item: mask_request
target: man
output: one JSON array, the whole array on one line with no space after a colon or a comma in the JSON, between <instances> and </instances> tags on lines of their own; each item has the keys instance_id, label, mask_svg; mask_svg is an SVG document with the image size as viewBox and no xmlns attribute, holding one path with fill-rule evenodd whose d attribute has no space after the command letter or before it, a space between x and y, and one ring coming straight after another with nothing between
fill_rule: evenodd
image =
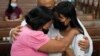
<instances>
[{"instance_id":1,"label":"man","mask_svg":"<svg viewBox=\"0 0 100 56\"><path fill-rule=\"evenodd\" d=\"M45 6L50 9L54 9L53 8L55 5L55 0L37 0L37 4L40 6ZM89 45L89 40L87 39L83 41L78 42L80 43L79 44L81 47L81 49L85 49L83 48L88 49ZM11 31L11 36L16 37L14 36L18 35L18 32L21 30L18 30L22 27L15 27L17 28L13 28ZM22 26L26 24L26 22L24 20L21 25L22 25ZM84 27L83 24L82 26ZM47 29L48 29L48 28L47 27Z\"/></svg>"}]
</instances>

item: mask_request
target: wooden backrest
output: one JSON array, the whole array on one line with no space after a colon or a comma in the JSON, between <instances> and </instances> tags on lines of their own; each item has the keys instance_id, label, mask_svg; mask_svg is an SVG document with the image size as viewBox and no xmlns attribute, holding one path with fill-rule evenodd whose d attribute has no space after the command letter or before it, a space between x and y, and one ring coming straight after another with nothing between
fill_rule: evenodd
<instances>
[{"instance_id":1,"label":"wooden backrest","mask_svg":"<svg viewBox=\"0 0 100 56\"><path fill-rule=\"evenodd\" d=\"M84 0L85 2L83 3L88 4L88 1L90 0Z\"/></svg>"},{"instance_id":2,"label":"wooden backrest","mask_svg":"<svg viewBox=\"0 0 100 56\"><path fill-rule=\"evenodd\" d=\"M81 21L84 25L91 36L100 36L100 21L95 21L97 20L93 21Z\"/></svg>"},{"instance_id":3,"label":"wooden backrest","mask_svg":"<svg viewBox=\"0 0 100 56\"><path fill-rule=\"evenodd\" d=\"M21 23L21 21L0 21L0 28L13 28L20 25Z\"/></svg>"},{"instance_id":4,"label":"wooden backrest","mask_svg":"<svg viewBox=\"0 0 100 56\"><path fill-rule=\"evenodd\" d=\"M81 3L85 2L83 1L85 0L80 0Z\"/></svg>"},{"instance_id":5,"label":"wooden backrest","mask_svg":"<svg viewBox=\"0 0 100 56\"><path fill-rule=\"evenodd\" d=\"M0 43L0 56L10 56L10 54L11 44L9 43Z\"/></svg>"},{"instance_id":6,"label":"wooden backrest","mask_svg":"<svg viewBox=\"0 0 100 56\"><path fill-rule=\"evenodd\" d=\"M0 38L4 37L8 37L9 35L10 29L4 28L5 29L0 29Z\"/></svg>"},{"instance_id":7,"label":"wooden backrest","mask_svg":"<svg viewBox=\"0 0 100 56\"><path fill-rule=\"evenodd\" d=\"M95 1L92 0L89 0L89 5L93 5L91 4Z\"/></svg>"},{"instance_id":8,"label":"wooden backrest","mask_svg":"<svg viewBox=\"0 0 100 56\"><path fill-rule=\"evenodd\" d=\"M5 9L7 8L8 2L10 0L0 0L0 18L1 16L0 20L3 20L4 19Z\"/></svg>"},{"instance_id":9,"label":"wooden backrest","mask_svg":"<svg viewBox=\"0 0 100 56\"><path fill-rule=\"evenodd\" d=\"M94 6L97 7L99 2L98 0L94 0Z\"/></svg>"},{"instance_id":10,"label":"wooden backrest","mask_svg":"<svg viewBox=\"0 0 100 56\"><path fill-rule=\"evenodd\" d=\"M7 36L8 37L9 37L9 33L11 29L15 27L20 25L21 21L17 21L13 22L15 21L10 22L4 21L0 21L0 38L1 42L4 41L5 38L8 42Z\"/></svg>"},{"instance_id":11,"label":"wooden backrest","mask_svg":"<svg viewBox=\"0 0 100 56\"><path fill-rule=\"evenodd\" d=\"M100 36L100 27L95 27L97 28L87 28L87 30L91 37L92 36Z\"/></svg>"}]
</instances>

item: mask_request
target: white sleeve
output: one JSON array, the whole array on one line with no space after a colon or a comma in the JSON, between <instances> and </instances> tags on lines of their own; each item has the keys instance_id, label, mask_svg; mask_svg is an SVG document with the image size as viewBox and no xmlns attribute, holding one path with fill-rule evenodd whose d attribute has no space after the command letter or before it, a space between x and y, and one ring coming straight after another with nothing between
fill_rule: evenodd
<instances>
[{"instance_id":1,"label":"white sleeve","mask_svg":"<svg viewBox=\"0 0 100 56\"><path fill-rule=\"evenodd\" d=\"M86 29L79 19L77 19L79 23L83 29L84 30L84 34L89 40L90 46L87 52L86 51L86 56L91 56L93 51L93 42L91 38Z\"/></svg>"},{"instance_id":2,"label":"white sleeve","mask_svg":"<svg viewBox=\"0 0 100 56\"><path fill-rule=\"evenodd\" d=\"M83 40L84 39L83 36L84 38L83 34L78 34L78 35L74 37L73 41L71 46L74 52L75 56L85 56L85 51L82 51L78 44L80 40Z\"/></svg>"},{"instance_id":3,"label":"white sleeve","mask_svg":"<svg viewBox=\"0 0 100 56\"><path fill-rule=\"evenodd\" d=\"M22 26L26 25L26 21L24 19L21 23L21 27Z\"/></svg>"}]
</instances>

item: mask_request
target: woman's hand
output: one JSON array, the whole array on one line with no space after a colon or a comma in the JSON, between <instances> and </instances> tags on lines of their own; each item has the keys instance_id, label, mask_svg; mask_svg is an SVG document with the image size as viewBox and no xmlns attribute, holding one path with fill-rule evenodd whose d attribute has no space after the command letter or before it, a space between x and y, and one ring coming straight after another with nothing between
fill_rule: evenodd
<instances>
[{"instance_id":1,"label":"woman's hand","mask_svg":"<svg viewBox=\"0 0 100 56\"><path fill-rule=\"evenodd\" d=\"M85 51L90 48L88 47L90 46L89 43L89 41L87 37L84 37L84 40L82 40L79 42L79 46L82 48L80 49Z\"/></svg>"},{"instance_id":2,"label":"woman's hand","mask_svg":"<svg viewBox=\"0 0 100 56\"><path fill-rule=\"evenodd\" d=\"M20 31L21 26L18 26L12 29L11 30L10 36L11 36L13 40L17 39L14 37L17 36Z\"/></svg>"}]
</instances>

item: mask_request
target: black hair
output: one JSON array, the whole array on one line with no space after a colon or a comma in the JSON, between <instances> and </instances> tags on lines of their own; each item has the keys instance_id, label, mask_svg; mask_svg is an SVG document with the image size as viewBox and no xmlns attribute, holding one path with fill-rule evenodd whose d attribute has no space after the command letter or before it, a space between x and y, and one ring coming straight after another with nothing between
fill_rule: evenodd
<instances>
[{"instance_id":1,"label":"black hair","mask_svg":"<svg viewBox=\"0 0 100 56\"><path fill-rule=\"evenodd\" d=\"M43 27L43 25L50 21L52 18L53 20L53 16L51 11L47 8L42 6L40 6L33 8L25 17L26 23L31 26L33 30L37 30L42 27Z\"/></svg>"},{"instance_id":2,"label":"black hair","mask_svg":"<svg viewBox=\"0 0 100 56\"><path fill-rule=\"evenodd\" d=\"M13 13L14 10L12 6L11 5L12 0L9 0L8 7L7 9L8 13ZM16 6L16 8L17 8L17 7Z\"/></svg>"},{"instance_id":3,"label":"black hair","mask_svg":"<svg viewBox=\"0 0 100 56\"><path fill-rule=\"evenodd\" d=\"M54 10L58 17L59 16L60 18L60 14L64 15L65 17L71 19L70 24L72 28L76 27L80 29L82 31L80 31L83 35L84 33L84 32L82 28L78 22L77 17L77 16L74 5L70 2L66 1L64 1L60 2L57 6L56 5ZM57 20L56 18L55 20Z\"/></svg>"}]
</instances>

